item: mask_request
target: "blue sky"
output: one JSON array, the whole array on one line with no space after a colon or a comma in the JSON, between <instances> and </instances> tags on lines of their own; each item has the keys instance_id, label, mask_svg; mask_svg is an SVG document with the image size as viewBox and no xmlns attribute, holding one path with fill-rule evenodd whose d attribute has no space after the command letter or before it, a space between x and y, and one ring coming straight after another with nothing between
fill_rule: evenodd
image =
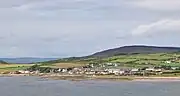
<instances>
[{"instance_id":1,"label":"blue sky","mask_svg":"<svg viewBox=\"0 0 180 96\"><path fill-rule=\"evenodd\" d=\"M170 46L180 46L180 37L180 0L0 0L0 45L1 43L0 52L0 57L56 57L79 56L87 55L101 50L128 45L147 45Z\"/></svg>"}]
</instances>

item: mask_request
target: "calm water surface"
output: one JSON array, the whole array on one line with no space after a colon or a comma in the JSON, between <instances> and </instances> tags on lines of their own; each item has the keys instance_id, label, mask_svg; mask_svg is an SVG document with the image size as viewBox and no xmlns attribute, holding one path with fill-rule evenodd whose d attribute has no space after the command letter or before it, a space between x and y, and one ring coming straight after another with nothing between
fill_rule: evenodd
<instances>
[{"instance_id":1,"label":"calm water surface","mask_svg":"<svg viewBox=\"0 0 180 96\"><path fill-rule=\"evenodd\" d=\"M41 79L37 77L0 77L0 96L180 96L180 82L136 82L124 81L120 82L100 81L87 81L77 82L67 81L53 80L49 80Z\"/></svg>"}]
</instances>

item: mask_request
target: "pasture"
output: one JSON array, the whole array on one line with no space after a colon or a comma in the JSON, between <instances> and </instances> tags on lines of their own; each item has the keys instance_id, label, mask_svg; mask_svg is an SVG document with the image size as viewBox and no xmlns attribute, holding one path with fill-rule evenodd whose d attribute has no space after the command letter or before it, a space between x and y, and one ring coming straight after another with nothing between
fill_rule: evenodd
<instances>
[{"instance_id":1,"label":"pasture","mask_svg":"<svg viewBox=\"0 0 180 96\"><path fill-rule=\"evenodd\" d=\"M80 67L86 65L82 63L53 63L55 64L43 65L40 67L45 67L58 68L63 68L76 67Z\"/></svg>"},{"instance_id":2,"label":"pasture","mask_svg":"<svg viewBox=\"0 0 180 96\"><path fill-rule=\"evenodd\" d=\"M25 69L33 65L34 64L0 64L0 72L14 71L21 70Z\"/></svg>"}]
</instances>

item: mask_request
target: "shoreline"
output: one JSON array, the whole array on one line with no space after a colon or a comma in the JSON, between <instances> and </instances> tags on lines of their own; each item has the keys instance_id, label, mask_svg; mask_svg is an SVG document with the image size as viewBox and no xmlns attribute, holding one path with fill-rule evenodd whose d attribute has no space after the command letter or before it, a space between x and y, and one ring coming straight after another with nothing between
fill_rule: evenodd
<instances>
[{"instance_id":1,"label":"shoreline","mask_svg":"<svg viewBox=\"0 0 180 96\"><path fill-rule=\"evenodd\" d=\"M135 77L133 81L180 81L180 77Z\"/></svg>"},{"instance_id":2,"label":"shoreline","mask_svg":"<svg viewBox=\"0 0 180 96\"><path fill-rule=\"evenodd\" d=\"M180 83L180 76L172 77L174 76L169 77L161 76L151 76L147 77L146 75L146 77L138 76L102 76L104 75L100 76L96 76L80 75L71 75L55 74L0 74L0 77L14 77L29 76L34 76L42 78L57 80L62 80L77 81L82 81L95 80L102 81L100 80L105 81L103 80L112 81L156 81L160 82L169 81L179 81Z\"/></svg>"}]
</instances>

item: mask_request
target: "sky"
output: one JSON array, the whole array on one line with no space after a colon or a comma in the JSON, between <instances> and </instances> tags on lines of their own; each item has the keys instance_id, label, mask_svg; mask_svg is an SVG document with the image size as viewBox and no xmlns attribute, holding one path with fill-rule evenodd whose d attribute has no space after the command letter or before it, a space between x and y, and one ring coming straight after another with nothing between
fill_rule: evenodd
<instances>
[{"instance_id":1,"label":"sky","mask_svg":"<svg viewBox=\"0 0 180 96\"><path fill-rule=\"evenodd\" d=\"M0 45L1 43L0 52L0 57L57 57L82 56L89 55L96 52L111 48L130 45L143 45L166 46L174 46L179 47L180 45L180 0L0 0Z\"/></svg>"}]
</instances>

